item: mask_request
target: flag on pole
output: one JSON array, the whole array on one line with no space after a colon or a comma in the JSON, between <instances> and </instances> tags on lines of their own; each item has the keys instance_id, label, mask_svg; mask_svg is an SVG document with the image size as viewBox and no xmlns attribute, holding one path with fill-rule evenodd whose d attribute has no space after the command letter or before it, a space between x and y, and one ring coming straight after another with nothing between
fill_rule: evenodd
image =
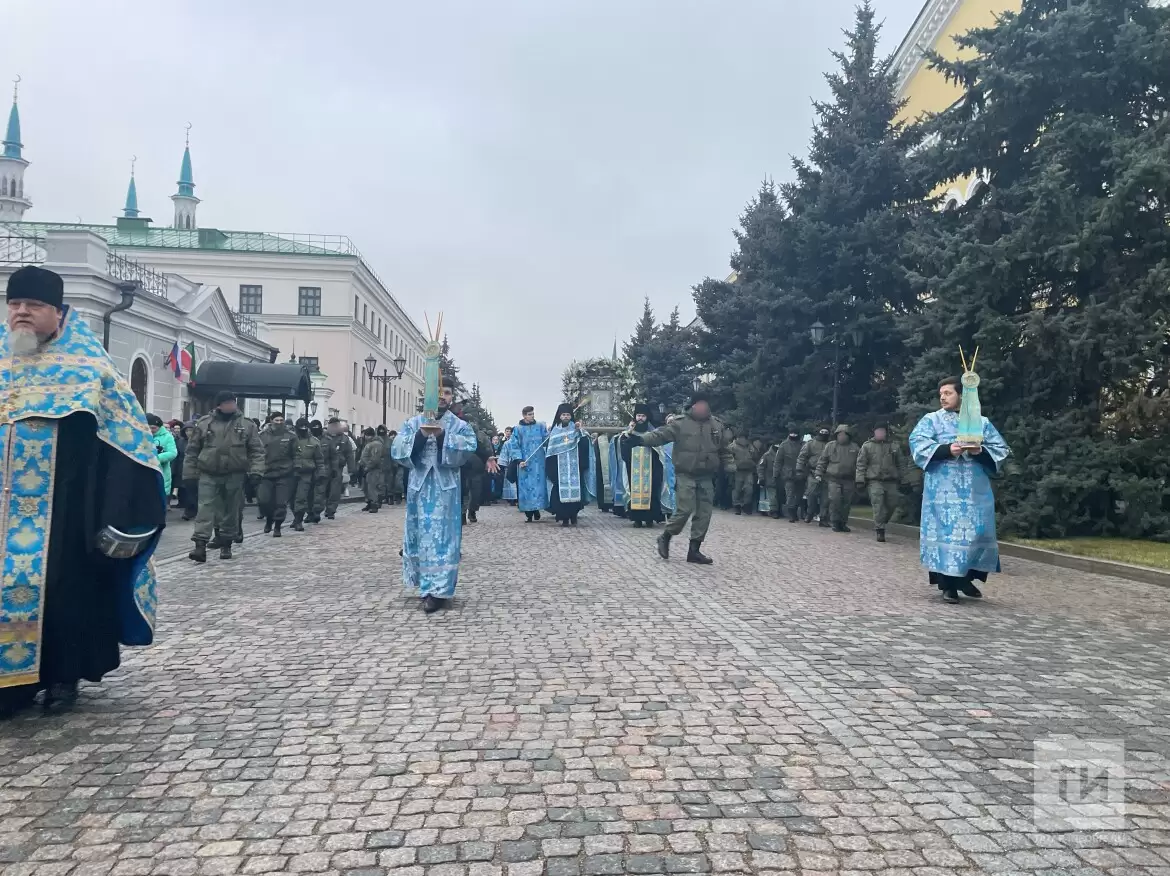
<instances>
[{"instance_id":1,"label":"flag on pole","mask_svg":"<svg viewBox=\"0 0 1170 876\"><path fill-rule=\"evenodd\" d=\"M170 353L167 356L164 362L164 366L171 370L174 376L177 380L181 378L180 353L177 342L175 342Z\"/></svg>"},{"instance_id":2,"label":"flag on pole","mask_svg":"<svg viewBox=\"0 0 1170 876\"><path fill-rule=\"evenodd\" d=\"M180 355L181 368L187 372L189 384L194 385L194 378L196 370L196 362L195 345L193 341L187 344Z\"/></svg>"}]
</instances>

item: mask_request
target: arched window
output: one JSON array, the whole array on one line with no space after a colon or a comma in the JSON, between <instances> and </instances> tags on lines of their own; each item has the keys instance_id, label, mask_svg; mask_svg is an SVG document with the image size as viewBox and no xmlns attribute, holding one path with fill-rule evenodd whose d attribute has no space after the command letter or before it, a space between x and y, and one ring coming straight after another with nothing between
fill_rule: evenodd
<instances>
[{"instance_id":1,"label":"arched window","mask_svg":"<svg viewBox=\"0 0 1170 876\"><path fill-rule=\"evenodd\" d=\"M21 179L18 181L19 185L19 197L23 198L23 180Z\"/></svg>"},{"instance_id":2,"label":"arched window","mask_svg":"<svg viewBox=\"0 0 1170 876\"><path fill-rule=\"evenodd\" d=\"M7 177L3 177L5 178L0 179L0 196L7 197L8 193L8 181Z\"/></svg>"},{"instance_id":3,"label":"arched window","mask_svg":"<svg viewBox=\"0 0 1170 876\"><path fill-rule=\"evenodd\" d=\"M132 392L144 409L147 409L147 395L149 378L147 363L143 358L139 357L134 360L132 364L130 385Z\"/></svg>"}]
</instances>

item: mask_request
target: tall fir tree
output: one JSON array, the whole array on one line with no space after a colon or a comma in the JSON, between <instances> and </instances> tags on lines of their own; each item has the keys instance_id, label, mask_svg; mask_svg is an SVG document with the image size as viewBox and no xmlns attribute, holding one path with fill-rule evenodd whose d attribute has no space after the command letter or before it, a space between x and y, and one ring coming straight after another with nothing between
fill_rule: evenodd
<instances>
[{"instance_id":1,"label":"tall fir tree","mask_svg":"<svg viewBox=\"0 0 1170 876\"><path fill-rule=\"evenodd\" d=\"M916 357L901 394L905 411L915 415L935 398L937 380L958 370L958 345L979 349L982 409L1004 433L1013 450L1014 474L1004 479L998 493L1006 530L1033 536L1118 533L1170 539L1170 503L1165 485L1170 477L1170 117L1170 10L1153 8L1144 0L1025 0L1019 14L1005 14L997 27L973 31L959 40L969 59L954 63L935 56L931 63L965 91L962 101L924 126L938 142L920 155L925 177L938 183L980 173L987 182L961 209L921 215L905 244L920 292L933 303L908 321Z\"/></svg>"},{"instance_id":2,"label":"tall fir tree","mask_svg":"<svg viewBox=\"0 0 1170 876\"><path fill-rule=\"evenodd\" d=\"M692 391L692 382L696 371L694 343L691 332L681 324L679 309L675 306L667 322L655 328L653 336L645 348L645 355L638 377L640 391L644 400L656 412L660 404L667 411L679 410L687 401Z\"/></svg>"},{"instance_id":3,"label":"tall fir tree","mask_svg":"<svg viewBox=\"0 0 1170 876\"><path fill-rule=\"evenodd\" d=\"M443 377L449 379L453 382L455 389L455 394L457 398L467 390L459 376L459 370L450 355L450 350L447 335L444 334L441 347L440 356L440 369Z\"/></svg>"},{"instance_id":4,"label":"tall fir tree","mask_svg":"<svg viewBox=\"0 0 1170 876\"><path fill-rule=\"evenodd\" d=\"M920 306L900 264L899 240L927 192L910 176L908 155L920 134L896 121L900 106L889 61L877 56L879 31L869 0L857 7L854 28L846 33L846 50L833 53L840 69L826 76L832 99L814 104L816 118L808 160L794 160L795 180L776 189L765 183L741 220L738 251L731 261L738 277L735 284L706 281L695 290L698 312L707 328L700 339L700 359L715 370L727 401L735 404L734 420L754 434L780 434L790 421L808 427L829 422L836 372L839 376L839 417L841 421L867 425L892 414L897 406L897 386L904 359L898 317ZM815 345L810 331L816 321L825 326L826 342Z\"/></svg>"}]
</instances>

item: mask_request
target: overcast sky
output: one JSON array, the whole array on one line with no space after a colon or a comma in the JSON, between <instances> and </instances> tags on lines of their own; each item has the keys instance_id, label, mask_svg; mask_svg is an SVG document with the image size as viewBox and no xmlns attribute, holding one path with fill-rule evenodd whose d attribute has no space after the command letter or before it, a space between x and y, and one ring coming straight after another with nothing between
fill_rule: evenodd
<instances>
[{"instance_id":1,"label":"overcast sky","mask_svg":"<svg viewBox=\"0 0 1170 876\"><path fill-rule=\"evenodd\" d=\"M189 121L200 224L220 228L348 234L420 326L424 311L444 310L454 357L466 381L477 381L501 428L531 402L546 419L559 400L561 372L568 360L606 354L631 332L647 294L661 320L678 304L685 322L694 315L690 287L707 276L726 276L737 217L765 175L788 179L791 155L806 153L813 98L825 95L823 77L854 13L850 0L431 0L407 3L382 0L205 0L195 3L4 0L0 81L19 76L31 220L108 222L123 204L131 155L136 155L140 207L159 222L169 222L186 125ZM921 0L875 0L887 52L895 48L921 7Z\"/></svg>"}]
</instances>

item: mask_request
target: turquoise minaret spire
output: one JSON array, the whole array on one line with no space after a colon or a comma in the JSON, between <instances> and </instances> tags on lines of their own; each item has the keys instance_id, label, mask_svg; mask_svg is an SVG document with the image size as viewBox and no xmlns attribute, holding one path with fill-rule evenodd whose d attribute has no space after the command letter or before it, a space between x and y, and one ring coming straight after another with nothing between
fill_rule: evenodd
<instances>
[{"instance_id":1,"label":"turquoise minaret spire","mask_svg":"<svg viewBox=\"0 0 1170 876\"><path fill-rule=\"evenodd\" d=\"M134 170L136 158L132 160L132 169L123 214L125 218L137 218L139 213Z\"/></svg>"},{"instance_id":2,"label":"turquoise minaret spire","mask_svg":"<svg viewBox=\"0 0 1170 876\"><path fill-rule=\"evenodd\" d=\"M174 229L191 230L196 229L196 209L199 199L195 196L192 166L189 145L189 132L191 127L190 122L187 127L187 138L182 160L177 192L170 197L175 206Z\"/></svg>"},{"instance_id":3,"label":"turquoise minaret spire","mask_svg":"<svg viewBox=\"0 0 1170 876\"><path fill-rule=\"evenodd\" d=\"M20 80L18 76L14 85L13 102L9 115L3 146L3 156L9 158L22 158L22 150L20 120L17 99L17 88Z\"/></svg>"}]
</instances>

